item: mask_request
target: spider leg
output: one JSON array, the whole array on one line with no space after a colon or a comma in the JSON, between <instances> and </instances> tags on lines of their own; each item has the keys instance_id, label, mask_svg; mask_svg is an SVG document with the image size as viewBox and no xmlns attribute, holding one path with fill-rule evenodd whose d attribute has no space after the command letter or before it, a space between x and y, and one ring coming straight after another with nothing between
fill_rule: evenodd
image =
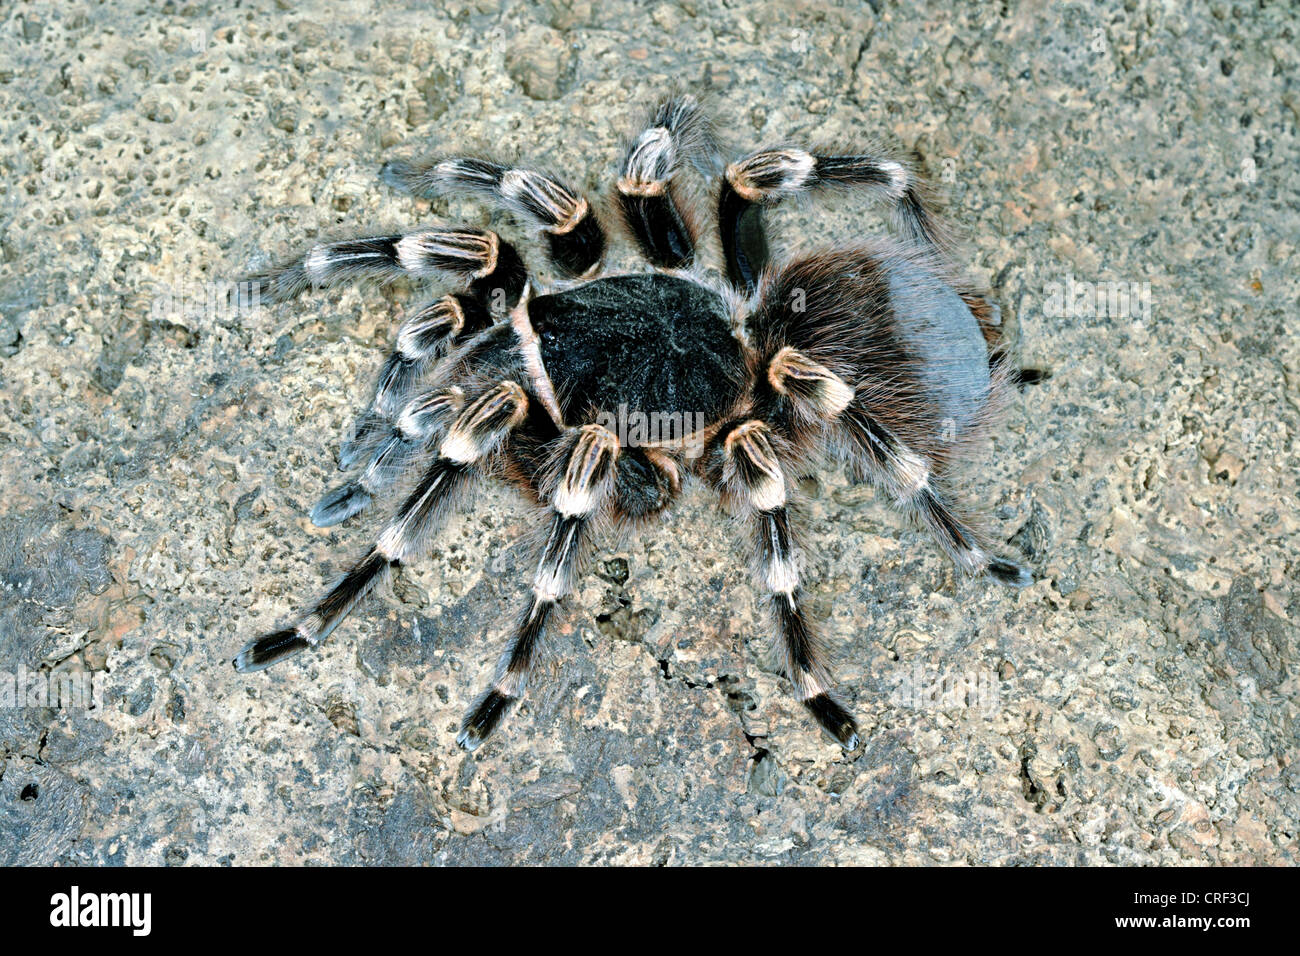
<instances>
[{"instance_id":1,"label":"spider leg","mask_svg":"<svg viewBox=\"0 0 1300 956\"><path fill-rule=\"evenodd\" d=\"M589 425L573 433L549 504L550 524L533 580L530 602L497 666L492 684L482 693L465 718L457 738L458 745L472 752L491 734L524 693L539 652L547 619L560 600L570 592L579 557L586 547L590 522L602 512L612 489L619 444L615 435L600 425Z\"/></svg>"},{"instance_id":2,"label":"spider leg","mask_svg":"<svg viewBox=\"0 0 1300 956\"><path fill-rule=\"evenodd\" d=\"M463 192L474 193L504 208L541 229L547 240L550 259L563 274L573 277L589 274L598 267L605 249L605 234L598 219L585 197L557 178L530 169L516 168L476 157L452 157L413 164L401 161L388 162L381 170L381 176L392 186L417 196L431 198Z\"/></svg>"},{"instance_id":3,"label":"spider leg","mask_svg":"<svg viewBox=\"0 0 1300 956\"><path fill-rule=\"evenodd\" d=\"M338 524L367 507L372 493L389 484L403 471L418 438L427 438L429 434L410 434L401 425L401 416L411 407L425 408L425 414L408 421L429 423L428 412L446 407L433 402L431 393L416 395L428 372L452 349L468 341L493 324L489 309L471 294L457 292L415 309L399 327L393 350L381 367L370 404L357 416L340 447L339 470L347 470L368 455L370 461L360 475L328 491L312 510L311 519L319 528Z\"/></svg>"},{"instance_id":4,"label":"spider leg","mask_svg":"<svg viewBox=\"0 0 1300 956\"><path fill-rule=\"evenodd\" d=\"M1032 572L1020 563L992 554L982 538L957 515L954 504L933 472L932 465L924 456L909 448L886 428L859 409L853 408L841 418L841 422L855 449L857 462L887 490L899 507L916 515L931 532L944 550L958 567L970 573L988 572L1001 583L1016 587L1025 587L1033 582Z\"/></svg>"},{"instance_id":5,"label":"spider leg","mask_svg":"<svg viewBox=\"0 0 1300 956\"><path fill-rule=\"evenodd\" d=\"M724 430L716 441L711 471L712 481L744 516L751 532L757 582L767 591L770 612L777 628L777 645L784 670L798 698L820 724L846 751L856 749L859 740L855 720L832 694L833 681L823 645L803 605L798 556L787 500L787 479L774 446L780 440L766 423L751 418Z\"/></svg>"},{"instance_id":6,"label":"spider leg","mask_svg":"<svg viewBox=\"0 0 1300 956\"><path fill-rule=\"evenodd\" d=\"M449 510L457 491L481 470L482 463L526 416L528 401L523 389L513 381L504 381L480 395L463 409L439 445L437 457L367 552L343 576L328 593L301 616L297 624L248 642L232 663L241 672L259 671L295 652L321 643L364 596L391 573L392 567L409 562L423 552L426 540Z\"/></svg>"},{"instance_id":7,"label":"spider leg","mask_svg":"<svg viewBox=\"0 0 1300 956\"><path fill-rule=\"evenodd\" d=\"M363 419L376 424L360 426L374 429L374 435L367 440L373 448L369 462L360 475L332 489L323 496L312 509L311 520L318 528L335 525L360 512L369 505L374 494L387 487L404 472L421 449L437 438L463 406L464 396L458 387L446 389L430 389L409 400L394 419L382 419L373 409L363 413Z\"/></svg>"},{"instance_id":8,"label":"spider leg","mask_svg":"<svg viewBox=\"0 0 1300 956\"><path fill-rule=\"evenodd\" d=\"M343 281L365 279L391 281L404 276L420 278L436 276L449 277L466 282L471 295L486 306L500 298L502 307L514 307L528 279L525 267L515 248L491 231L467 227L423 230L402 235L369 237L317 244L301 257L247 278L270 303L292 299L310 287L328 287Z\"/></svg>"},{"instance_id":9,"label":"spider leg","mask_svg":"<svg viewBox=\"0 0 1300 956\"><path fill-rule=\"evenodd\" d=\"M380 442L391 437L396 430L396 418L413 396L429 370L453 348L469 340L492 324L492 316L484 305L466 294L452 294L415 309L399 327L394 347L379 370L370 404L358 416L341 445L339 455L339 470L348 470L365 455L374 453Z\"/></svg>"},{"instance_id":10,"label":"spider leg","mask_svg":"<svg viewBox=\"0 0 1300 956\"><path fill-rule=\"evenodd\" d=\"M436 301L419 306L409 314L398 329L394 347L380 369L370 405L357 416L340 448L339 468L346 471L367 455L371 460L362 475L328 491L311 511L312 523L324 528L341 522L365 509L373 493L401 473L401 464L409 458L409 437L403 436L396 420L404 407L411 402L428 371L453 348L468 341L493 324L493 311L512 307L523 293L515 284L519 275L526 275L515 251L491 233L484 233L491 241L477 250L489 258L476 271L490 270L470 281L467 291L445 295ZM504 261L499 252L509 250Z\"/></svg>"},{"instance_id":11,"label":"spider leg","mask_svg":"<svg viewBox=\"0 0 1300 956\"><path fill-rule=\"evenodd\" d=\"M862 186L889 203L895 228L907 239L941 252L948 252L952 243L928 198L926 185L910 164L881 150L857 155L826 155L794 147L761 149L727 167L718 202L718 217L729 282L748 293L753 292L771 256L763 224L762 207L776 204L786 197L801 195L830 186Z\"/></svg>"},{"instance_id":12,"label":"spider leg","mask_svg":"<svg viewBox=\"0 0 1300 956\"><path fill-rule=\"evenodd\" d=\"M682 194L674 180L682 159L687 157L710 173L707 161L717 153L710 125L694 96L684 95L667 98L656 107L643 131L628 145L616 186L616 202L623 219L646 258L654 265L666 268L686 268L694 259L697 230L683 210Z\"/></svg>"},{"instance_id":13,"label":"spider leg","mask_svg":"<svg viewBox=\"0 0 1300 956\"><path fill-rule=\"evenodd\" d=\"M492 316L488 309L468 295L451 294L414 310L399 327L392 352L386 360L377 381L372 403L374 410L389 421L395 418L412 391L412 385L418 383L430 366L447 354L450 348L469 340L492 324Z\"/></svg>"},{"instance_id":14,"label":"spider leg","mask_svg":"<svg viewBox=\"0 0 1300 956\"><path fill-rule=\"evenodd\" d=\"M360 475L328 491L311 511L312 522L319 527L333 526L362 511L369 503L371 494L397 478L415 447L412 442L423 435L404 434L400 417L410 406L424 408L426 414L409 419L411 423L428 421L428 412L444 407L427 395L417 396L417 391L431 368L453 348L468 341L493 323L489 310L470 294L451 294L414 310L399 328L393 350L382 365L370 405L359 414L340 448L339 465L345 471L367 455L370 461Z\"/></svg>"}]
</instances>

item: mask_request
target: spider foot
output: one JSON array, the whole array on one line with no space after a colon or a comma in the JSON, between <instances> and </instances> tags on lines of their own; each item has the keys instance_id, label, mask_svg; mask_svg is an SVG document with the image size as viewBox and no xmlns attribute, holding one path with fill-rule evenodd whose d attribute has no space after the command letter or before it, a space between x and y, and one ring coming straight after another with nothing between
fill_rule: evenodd
<instances>
[{"instance_id":1,"label":"spider foot","mask_svg":"<svg viewBox=\"0 0 1300 956\"><path fill-rule=\"evenodd\" d=\"M1040 384L1050 379L1052 375L1050 370L1038 368L1023 368L1016 371L1014 377L1015 384L1021 390L1028 386Z\"/></svg>"},{"instance_id":2,"label":"spider foot","mask_svg":"<svg viewBox=\"0 0 1300 956\"><path fill-rule=\"evenodd\" d=\"M322 497L313 508L310 516L313 524L318 527L327 527L335 525L360 512L371 502L371 496L356 482L349 482L335 488Z\"/></svg>"},{"instance_id":3,"label":"spider foot","mask_svg":"<svg viewBox=\"0 0 1300 956\"><path fill-rule=\"evenodd\" d=\"M391 424L372 409L367 409L359 415L341 444L338 455L338 470L343 471L349 470L367 456L373 454L374 449L391 428Z\"/></svg>"},{"instance_id":4,"label":"spider foot","mask_svg":"<svg viewBox=\"0 0 1300 956\"><path fill-rule=\"evenodd\" d=\"M818 722L840 745L846 752L856 750L860 742L857 725L852 716L837 702L826 693L822 693L803 701L804 705Z\"/></svg>"},{"instance_id":5,"label":"spider foot","mask_svg":"<svg viewBox=\"0 0 1300 956\"><path fill-rule=\"evenodd\" d=\"M516 702L517 698L503 694L494 689L489 691L467 716L456 739L457 746L468 752L473 752L491 735Z\"/></svg>"},{"instance_id":6,"label":"spider foot","mask_svg":"<svg viewBox=\"0 0 1300 956\"><path fill-rule=\"evenodd\" d=\"M1005 559L992 559L989 564L987 569L990 574L1001 583L1013 587L1025 587L1033 583L1034 579L1032 572L1024 565Z\"/></svg>"},{"instance_id":7,"label":"spider foot","mask_svg":"<svg viewBox=\"0 0 1300 956\"><path fill-rule=\"evenodd\" d=\"M310 642L294 627L277 631L248 642L232 662L235 669L242 673L250 673L262 670L295 653L311 646Z\"/></svg>"}]
</instances>

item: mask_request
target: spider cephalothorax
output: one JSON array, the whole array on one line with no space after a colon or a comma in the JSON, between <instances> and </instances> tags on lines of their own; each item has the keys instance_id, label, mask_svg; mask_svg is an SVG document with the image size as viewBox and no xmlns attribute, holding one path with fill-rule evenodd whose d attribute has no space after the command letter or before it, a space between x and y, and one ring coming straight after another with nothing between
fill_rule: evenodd
<instances>
[{"instance_id":1,"label":"spider cephalothorax","mask_svg":"<svg viewBox=\"0 0 1300 956\"><path fill-rule=\"evenodd\" d=\"M477 748L523 694L550 616L567 593L596 521L624 529L662 514L690 479L714 488L749 531L758 584L767 593L783 668L798 698L845 749L857 746L856 722L833 696L830 671L804 606L789 485L828 457L846 462L855 477L872 480L929 529L960 568L1018 586L1032 580L1026 568L998 555L957 506L949 475L998 409L1018 372L1008 364L993 306L962 278L912 166L879 151L833 155L789 147L761 150L724 168L716 205L727 280L717 288L692 270L698 231L679 184L683 159L707 174L716 172L717 146L694 98L681 95L663 103L628 147L612 203L653 271L599 276L606 236L589 201L553 176L473 157L386 166L386 180L423 196L471 190L539 226L555 269L572 280L547 293L530 277L518 252L494 233L473 228L443 228L317 245L299 260L258 277L263 294L277 300L346 278L442 277L460 281L463 288L412 311L400 327L374 394L341 451L342 465L359 473L320 500L311 515L318 526L343 522L405 474L412 486L372 546L327 594L287 627L247 643L234 662L239 671L257 671L298 650L317 645L394 566L417 560L457 494L489 474L511 481L537 504L542 535L531 595L490 686L469 712L457 740L466 749ZM762 207L831 185L865 187L889 203L900 236L784 262L771 261Z\"/></svg>"}]
</instances>

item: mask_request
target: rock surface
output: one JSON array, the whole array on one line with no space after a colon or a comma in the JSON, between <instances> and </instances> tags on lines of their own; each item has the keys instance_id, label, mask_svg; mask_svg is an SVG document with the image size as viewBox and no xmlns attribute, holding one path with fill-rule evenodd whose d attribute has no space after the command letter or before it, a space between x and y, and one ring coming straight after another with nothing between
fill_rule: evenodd
<instances>
[{"instance_id":1,"label":"rock surface","mask_svg":"<svg viewBox=\"0 0 1300 956\"><path fill-rule=\"evenodd\" d=\"M1287 5L989 5L955 14L944 4L459 1L440 5L141 3L9 4L0 92L0 673L96 675L98 706L0 706L0 863L264 864L269 863L1298 863L1297 661L1300 435L1297 226L1297 19ZM713 95L713 113L735 151L782 141L884 139L918 151L968 235L972 271L995 288L1025 361L1056 373L1012 407L968 493L1039 577L1020 593L957 577L935 547L871 492L832 472L805 482L815 604L843 661L838 676L864 727L864 747L848 758L815 731L766 662L767 625L713 501L696 491L665 526L601 548L555 630L552 657L508 729L471 757L452 746L458 719L487 674L529 574L527 506L495 487L441 534L428 561L354 615L322 652L243 678L227 662L248 635L281 620L367 542L374 520L318 531L304 515L334 479L334 450L414 289L340 288L277 307L234 312L217 297L224 281L317 240L450 218L523 236L515 223L464 201L412 202L379 184L381 162L459 146L537 158L594 194L608 187L623 138L652 99L675 83ZM778 213L784 251L881 231L877 212L849 193Z\"/></svg>"}]
</instances>

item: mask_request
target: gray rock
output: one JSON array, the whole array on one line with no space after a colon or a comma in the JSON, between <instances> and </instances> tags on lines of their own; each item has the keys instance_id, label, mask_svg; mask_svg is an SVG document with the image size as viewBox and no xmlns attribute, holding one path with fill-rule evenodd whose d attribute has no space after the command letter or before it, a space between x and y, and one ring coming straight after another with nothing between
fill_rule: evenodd
<instances>
[{"instance_id":1,"label":"gray rock","mask_svg":"<svg viewBox=\"0 0 1300 956\"><path fill-rule=\"evenodd\" d=\"M525 94L532 99L545 101L558 99L572 89L578 59L563 35L553 30L531 29L519 36L506 54L505 60L507 72Z\"/></svg>"},{"instance_id":2,"label":"gray rock","mask_svg":"<svg viewBox=\"0 0 1300 956\"><path fill-rule=\"evenodd\" d=\"M311 1L248 21L200 4L127 16L116 5L65 0L56 16L22 14L0 67L0 472L0 669L101 674L104 700L97 708L0 707L0 864L500 863L1299 864L1300 792L1294 756L1300 551L1297 279L1296 56L1286 4L1221 16L1197 4L1114 17L1102 8L926 9L846 0L823 5L465 0L438 6ZM707 494L690 493L667 522L626 541L604 540L558 622L530 696L505 731L470 757L453 748L459 718L489 673L528 587L532 512L510 492L491 485L433 542L428 559L357 611L320 651L243 678L228 661L249 635L285 620L371 539L384 509L323 531L305 513L338 479L334 459L403 312L432 291L403 285L328 290L277 307L233 308L226 283L321 239L449 220L500 229L547 280L541 249L515 222L466 199L411 200L379 181L384 161L464 148L523 157L556 170L596 199L610 187L623 139L656 96L675 84L705 94L731 157L764 144L882 139L918 153L967 238L965 262L996 290L1017 356L1056 375L1019 395L962 487L994 536L1031 563L1039 581L1019 593L959 577L923 534L833 468L819 473L802 513L813 603L840 658L841 689L863 724L863 749L846 757L815 730L766 659L769 628L727 524ZM771 212L782 255L885 232L886 220L863 196L839 192ZM626 240L610 246L610 267L637 266ZM718 267L705 201L703 260Z\"/></svg>"}]
</instances>

